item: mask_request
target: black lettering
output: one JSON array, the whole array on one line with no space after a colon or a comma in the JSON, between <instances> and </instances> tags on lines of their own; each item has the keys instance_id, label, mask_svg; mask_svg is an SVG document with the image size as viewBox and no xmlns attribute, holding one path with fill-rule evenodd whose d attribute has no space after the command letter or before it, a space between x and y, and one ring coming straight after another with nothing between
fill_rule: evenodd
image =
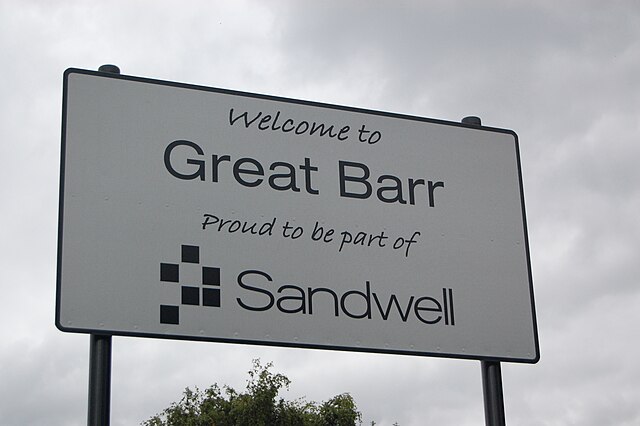
<instances>
[{"instance_id":1,"label":"black lettering","mask_svg":"<svg viewBox=\"0 0 640 426\"><path fill-rule=\"evenodd\" d=\"M285 290L293 290L297 291L298 295L283 296L278 299L277 304L278 309L282 312L287 313L297 313L299 312L306 313L305 293L303 289L299 287L292 285L283 285L278 289L278 293L282 293L284 289ZM283 303L287 301L295 301L299 303L298 307L288 309L283 307Z\"/></svg>"},{"instance_id":2,"label":"black lettering","mask_svg":"<svg viewBox=\"0 0 640 426\"><path fill-rule=\"evenodd\" d=\"M231 233L237 232L237 231L241 229L242 224L239 220L235 220L230 223L228 232Z\"/></svg>"},{"instance_id":3,"label":"black lettering","mask_svg":"<svg viewBox=\"0 0 640 426\"><path fill-rule=\"evenodd\" d=\"M333 291L327 288L312 288L308 287L308 296L309 314L312 315L313 313L313 295L317 293L322 292L330 294L333 298L334 302L334 314L336 317L339 316L339 311L338 298L337 294Z\"/></svg>"},{"instance_id":4,"label":"black lettering","mask_svg":"<svg viewBox=\"0 0 640 426\"><path fill-rule=\"evenodd\" d=\"M340 196L344 197L365 199L369 198L372 192L371 184L367 181L370 175L370 170L365 164L346 161L339 161ZM356 184L362 184L364 187L364 192L351 192L347 191L346 184L348 182L352 182ZM346 167L357 168L362 171L362 176L356 176L346 175L345 170Z\"/></svg>"},{"instance_id":5,"label":"black lettering","mask_svg":"<svg viewBox=\"0 0 640 426\"><path fill-rule=\"evenodd\" d=\"M265 289L260 288L249 285L244 283L243 280L246 275L259 275L267 279L267 281L272 282L272 278L266 273L261 271L255 270L247 270L239 274L237 280L238 285L242 288L246 290L263 294L268 297L269 301L266 305L262 306L251 306L246 304L239 298L236 299L239 305L243 308L247 310L254 311L265 311L270 309L274 305L275 299L272 293Z\"/></svg>"},{"instance_id":6,"label":"black lettering","mask_svg":"<svg viewBox=\"0 0 640 426\"><path fill-rule=\"evenodd\" d=\"M253 181L247 181L242 178L241 174L253 175L258 176L264 176L264 170L261 164L257 160L250 158L246 157L240 159L236 161L233 167L233 174L237 182L245 186L250 187L254 187L258 186L262 183L263 179L258 178ZM244 163L250 163L255 167L254 169L242 168Z\"/></svg>"},{"instance_id":7,"label":"black lettering","mask_svg":"<svg viewBox=\"0 0 640 426\"><path fill-rule=\"evenodd\" d=\"M376 143L380 140L382 136L380 132L378 131L374 131L369 137L367 143L368 141L368 144L372 145Z\"/></svg>"},{"instance_id":8,"label":"black lettering","mask_svg":"<svg viewBox=\"0 0 640 426\"><path fill-rule=\"evenodd\" d=\"M363 136L369 133L371 132L367 130L366 129L365 131L366 127L364 123L358 131L358 137L360 142L366 142L367 140L368 139Z\"/></svg>"},{"instance_id":9,"label":"black lettering","mask_svg":"<svg viewBox=\"0 0 640 426\"><path fill-rule=\"evenodd\" d=\"M453 290L449 288L448 291L449 297L450 319L450 325L455 326L454 304L453 294Z\"/></svg>"},{"instance_id":10,"label":"black lettering","mask_svg":"<svg viewBox=\"0 0 640 426\"><path fill-rule=\"evenodd\" d=\"M444 188L445 184L441 181L435 182L429 181L428 183L429 203L430 207L434 207L435 203L434 198L434 192L435 188L441 187Z\"/></svg>"},{"instance_id":11,"label":"black lettering","mask_svg":"<svg viewBox=\"0 0 640 426\"><path fill-rule=\"evenodd\" d=\"M200 146L193 142L185 140L177 140L170 143L166 148L164 154L164 163L166 168L170 174L179 179L188 180L192 180L198 178L202 181L205 181L205 162L202 160L187 159L186 163L192 165L198 165L196 171L190 174L184 174L176 171L171 162L171 154L174 149L179 146L187 146L195 150L197 154L204 155L204 153Z\"/></svg>"},{"instance_id":12,"label":"black lettering","mask_svg":"<svg viewBox=\"0 0 640 426\"><path fill-rule=\"evenodd\" d=\"M367 235L367 233L363 231L361 231L357 233L355 238L353 242L354 245L364 245Z\"/></svg>"},{"instance_id":13,"label":"black lettering","mask_svg":"<svg viewBox=\"0 0 640 426\"><path fill-rule=\"evenodd\" d=\"M342 127L338 134L338 140L344 141L345 140L349 137L347 133L350 131L350 126L347 125Z\"/></svg>"},{"instance_id":14,"label":"black lettering","mask_svg":"<svg viewBox=\"0 0 640 426\"><path fill-rule=\"evenodd\" d=\"M442 307L439 302L435 299L431 297L421 297L416 300L414 305L414 309L415 315L418 320L426 324L435 324L439 322L442 318ZM436 313L440 313L437 317L430 319L426 319L422 316L421 311ZM426 306L422 306L424 302L429 304Z\"/></svg>"},{"instance_id":15,"label":"black lettering","mask_svg":"<svg viewBox=\"0 0 640 426\"><path fill-rule=\"evenodd\" d=\"M214 182L218 182L218 165L223 161L231 162L230 161L230 156L228 155L223 155L219 157L215 154L213 155L212 156L212 181Z\"/></svg>"},{"instance_id":16,"label":"black lettering","mask_svg":"<svg viewBox=\"0 0 640 426\"><path fill-rule=\"evenodd\" d=\"M340 300L341 307L343 312L348 316L355 319L359 319L366 318L371 319L371 299L370 282L366 280L366 285L365 292L354 290L348 291L344 293ZM346 304L346 299L350 296L360 296L364 298L365 306L365 311L361 314L354 314L348 310Z\"/></svg>"},{"instance_id":17,"label":"black lettering","mask_svg":"<svg viewBox=\"0 0 640 426\"><path fill-rule=\"evenodd\" d=\"M282 126L282 131L285 132L290 132L294 130L295 129L294 122L292 119L286 119ZM289 128L285 128L285 126L290 123L290 127Z\"/></svg>"},{"instance_id":18,"label":"black lettering","mask_svg":"<svg viewBox=\"0 0 640 426\"><path fill-rule=\"evenodd\" d=\"M314 135L316 132L320 131L320 136L323 137L327 134L328 134L331 139L337 135L333 132L334 125L329 126L325 131L325 124L321 123L318 123L314 122L311 127L310 135Z\"/></svg>"},{"instance_id":19,"label":"black lettering","mask_svg":"<svg viewBox=\"0 0 640 426\"><path fill-rule=\"evenodd\" d=\"M386 309L384 312L376 293L373 293L374 300L383 319L387 320L391 311L392 304L393 306L394 304L403 322L406 322L415 296L411 296L407 305L406 311L402 313L402 310L396 296L393 293L390 298Z\"/></svg>"},{"instance_id":20,"label":"black lettering","mask_svg":"<svg viewBox=\"0 0 640 426\"><path fill-rule=\"evenodd\" d=\"M220 220L221 219L216 216L209 214L204 214L205 221L202 224L202 229L204 230L209 225L214 224L220 221Z\"/></svg>"},{"instance_id":21,"label":"black lettering","mask_svg":"<svg viewBox=\"0 0 640 426\"><path fill-rule=\"evenodd\" d=\"M353 241L353 237L351 233L347 231L342 231L341 234L342 236L340 246L338 251L341 252L345 243L348 244L352 242Z\"/></svg>"},{"instance_id":22,"label":"black lettering","mask_svg":"<svg viewBox=\"0 0 640 426\"><path fill-rule=\"evenodd\" d=\"M266 234L270 236L274 235L273 234L273 229L275 225L276 221L276 218L274 217L271 222L267 222L262 225L257 233L261 236Z\"/></svg>"},{"instance_id":23,"label":"black lettering","mask_svg":"<svg viewBox=\"0 0 640 426\"><path fill-rule=\"evenodd\" d=\"M234 118L233 116L234 110L234 108L231 108L229 112L229 122L232 127L235 123L237 121L241 118L243 118L244 124L246 128L250 128L248 127L261 117L262 113L263 112L260 112L251 120L248 119L248 112L245 111L245 112L239 115Z\"/></svg>"},{"instance_id":24,"label":"black lettering","mask_svg":"<svg viewBox=\"0 0 640 426\"><path fill-rule=\"evenodd\" d=\"M229 108L229 125L234 126L238 121L247 128L255 124L258 130L265 131L269 130L274 131L281 131L285 133L293 132L297 135L309 134L311 136L317 135L320 137L336 138L341 141L348 140L351 128L349 125L345 125L336 130L336 125L313 121L313 122L303 120L298 122L292 118L286 118L280 125L281 111L277 111L275 115L267 114L261 111L251 115L248 111L237 113L234 108ZM381 136L380 132L376 131L367 138L362 138L371 132L364 129L364 125L359 131L359 137L361 142L366 142L373 144L380 140Z\"/></svg>"},{"instance_id":25,"label":"black lettering","mask_svg":"<svg viewBox=\"0 0 640 426\"><path fill-rule=\"evenodd\" d=\"M325 234L323 226L320 226L318 221L316 221L313 230L311 234L311 239L314 241L318 241L322 240L326 243L329 243L333 241L333 235L335 231L333 228L328 229Z\"/></svg>"},{"instance_id":26,"label":"black lettering","mask_svg":"<svg viewBox=\"0 0 640 426\"><path fill-rule=\"evenodd\" d=\"M273 122L271 128L274 131L279 130L281 127L276 126L276 124L280 116L281 112L279 111L277 111Z\"/></svg>"},{"instance_id":27,"label":"black lettering","mask_svg":"<svg viewBox=\"0 0 640 426\"><path fill-rule=\"evenodd\" d=\"M257 234L257 231L255 231L255 228L257 224L256 222L253 223L249 226L248 222L245 221L242 226L242 230L241 231L243 234L248 233L252 234L253 235Z\"/></svg>"},{"instance_id":28,"label":"black lettering","mask_svg":"<svg viewBox=\"0 0 640 426\"><path fill-rule=\"evenodd\" d=\"M267 115L269 114L263 116L258 125L258 129L263 130L268 130L270 126L268 124L271 119L271 115Z\"/></svg>"},{"instance_id":29,"label":"black lettering","mask_svg":"<svg viewBox=\"0 0 640 426\"><path fill-rule=\"evenodd\" d=\"M384 230L378 235L374 236L375 235L370 235L368 244L369 248L373 243L373 242L377 240L378 242L378 246L381 247L385 247L387 243L384 243L384 240L388 239L388 236L386 236Z\"/></svg>"},{"instance_id":30,"label":"black lettering","mask_svg":"<svg viewBox=\"0 0 640 426\"><path fill-rule=\"evenodd\" d=\"M381 175L377 181L380 184L382 184L384 180L390 180L396 184L392 186L383 186L377 189L377 193L378 199L386 203L393 203L398 202L401 204L407 204L402 195L402 184L401 180L397 177L392 175ZM384 196L384 192L391 192L395 194L392 198L388 198Z\"/></svg>"},{"instance_id":31,"label":"black lettering","mask_svg":"<svg viewBox=\"0 0 640 426\"><path fill-rule=\"evenodd\" d=\"M305 157L305 161L304 165L300 165L299 168L305 172L305 188L308 193L314 195L318 195L320 192L312 187L312 180L311 173L317 171L318 171L318 167L312 166L309 158Z\"/></svg>"},{"instance_id":32,"label":"black lettering","mask_svg":"<svg viewBox=\"0 0 640 426\"><path fill-rule=\"evenodd\" d=\"M275 162L270 165L270 170L274 172L277 167L281 167L287 169L288 173L277 174L275 173L270 176L268 181L271 188L280 191L293 190L294 192L298 192L301 190L296 185L296 172L295 168L291 164L284 162ZM276 179L284 179L289 181L284 185L276 185Z\"/></svg>"},{"instance_id":33,"label":"black lettering","mask_svg":"<svg viewBox=\"0 0 640 426\"><path fill-rule=\"evenodd\" d=\"M409 187L409 202L411 205L415 205L415 187L418 185L425 185L425 180L423 179L419 179L415 180L411 178L410 177L408 181Z\"/></svg>"},{"instance_id":34,"label":"black lettering","mask_svg":"<svg viewBox=\"0 0 640 426\"><path fill-rule=\"evenodd\" d=\"M309 128L309 123L305 121L301 121L296 127L295 132L295 134L299 135L305 133ZM300 130L301 128L302 126L302 130Z\"/></svg>"}]
</instances>

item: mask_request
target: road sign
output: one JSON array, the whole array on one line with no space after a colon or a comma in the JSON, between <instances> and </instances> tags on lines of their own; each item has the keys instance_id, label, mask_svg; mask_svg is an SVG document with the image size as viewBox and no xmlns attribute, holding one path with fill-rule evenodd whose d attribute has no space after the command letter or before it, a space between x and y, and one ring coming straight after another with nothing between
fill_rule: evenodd
<instances>
[{"instance_id":1,"label":"road sign","mask_svg":"<svg viewBox=\"0 0 640 426\"><path fill-rule=\"evenodd\" d=\"M539 356L517 135L511 131L375 111L75 69L64 73L63 121L56 324L64 331L465 358L536 362Z\"/></svg>"}]
</instances>

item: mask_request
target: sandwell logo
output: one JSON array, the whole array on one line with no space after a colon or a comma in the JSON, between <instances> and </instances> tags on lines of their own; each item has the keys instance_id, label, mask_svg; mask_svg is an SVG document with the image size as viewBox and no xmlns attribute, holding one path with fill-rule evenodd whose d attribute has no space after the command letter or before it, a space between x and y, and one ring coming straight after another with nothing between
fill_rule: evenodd
<instances>
[{"instance_id":1,"label":"sandwell logo","mask_svg":"<svg viewBox=\"0 0 640 426\"><path fill-rule=\"evenodd\" d=\"M179 324L179 306L185 305L212 307L220 307L220 267L201 266L201 286L193 283L180 283L180 269L196 265L200 265L200 255L198 246L188 245L181 245L181 263L160 263L160 281L167 283L176 283L181 285L181 297L180 305L169 305L160 305L160 323L165 324Z\"/></svg>"}]
</instances>

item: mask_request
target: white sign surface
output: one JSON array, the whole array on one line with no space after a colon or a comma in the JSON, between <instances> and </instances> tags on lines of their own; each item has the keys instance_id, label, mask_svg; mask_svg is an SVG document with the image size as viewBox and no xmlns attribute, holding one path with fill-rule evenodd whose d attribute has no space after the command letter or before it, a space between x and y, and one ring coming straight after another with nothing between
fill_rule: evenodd
<instances>
[{"instance_id":1,"label":"white sign surface","mask_svg":"<svg viewBox=\"0 0 640 426\"><path fill-rule=\"evenodd\" d=\"M513 131L469 127L457 123L72 69L65 71L56 324L63 331L128 335L524 362L536 362L539 357L517 139Z\"/></svg>"}]
</instances>

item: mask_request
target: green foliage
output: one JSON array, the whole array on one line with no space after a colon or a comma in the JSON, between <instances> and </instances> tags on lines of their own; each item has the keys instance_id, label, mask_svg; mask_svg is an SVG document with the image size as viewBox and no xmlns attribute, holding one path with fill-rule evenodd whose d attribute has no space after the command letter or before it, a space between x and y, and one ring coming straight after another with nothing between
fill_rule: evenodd
<instances>
[{"instance_id":1,"label":"green foliage","mask_svg":"<svg viewBox=\"0 0 640 426\"><path fill-rule=\"evenodd\" d=\"M303 400L287 401L277 396L282 388L288 389L290 381L285 375L271 373L272 362L262 367L259 360L254 360L245 392L241 393L226 385L222 391L216 383L204 391L186 388L180 401L173 403L161 413L142 423L143 426L353 426L361 424L361 416L352 397L347 393L338 395L319 405L314 402L307 402Z\"/></svg>"},{"instance_id":2,"label":"green foliage","mask_svg":"<svg viewBox=\"0 0 640 426\"><path fill-rule=\"evenodd\" d=\"M356 409L355 403L352 397L348 394L342 394L336 396L322 404L319 409L319 414L322 419L322 425L325 426L333 425L338 426L347 426L354 425L359 422L361 417L359 412Z\"/></svg>"}]
</instances>

